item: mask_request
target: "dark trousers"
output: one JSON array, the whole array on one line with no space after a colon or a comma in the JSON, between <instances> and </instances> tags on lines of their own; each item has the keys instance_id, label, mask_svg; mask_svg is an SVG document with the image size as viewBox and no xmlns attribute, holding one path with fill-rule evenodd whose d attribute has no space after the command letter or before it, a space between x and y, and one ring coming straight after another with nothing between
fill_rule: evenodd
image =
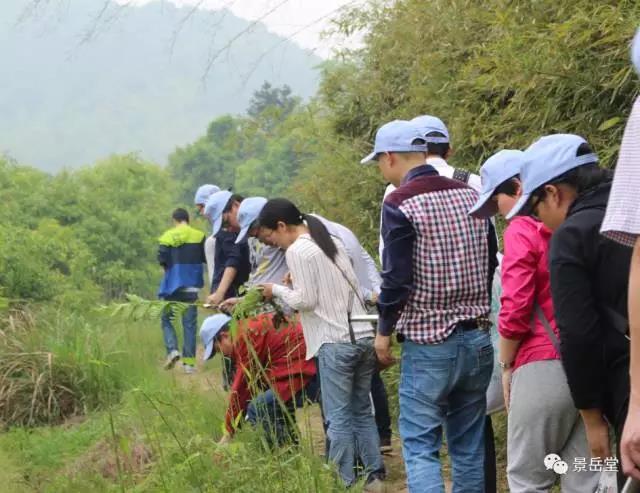
<instances>
[{"instance_id":1,"label":"dark trousers","mask_svg":"<svg viewBox=\"0 0 640 493\"><path fill-rule=\"evenodd\" d=\"M376 424L379 436L381 440L387 440L391 438L391 418L389 410L388 397L385 386L379 371L375 371L372 379L371 392L375 414Z\"/></svg>"},{"instance_id":2,"label":"dark trousers","mask_svg":"<svg viewBox=\"0 0 640 493\"><path fill-rule=\"evenodd\" d=\"M497 493L497 472L496 457L494 435L491 417L487 414L485 421L485 439L484 443L485 453L484 463L485 483L485 493Z\"/></svg>"}]
</instances>

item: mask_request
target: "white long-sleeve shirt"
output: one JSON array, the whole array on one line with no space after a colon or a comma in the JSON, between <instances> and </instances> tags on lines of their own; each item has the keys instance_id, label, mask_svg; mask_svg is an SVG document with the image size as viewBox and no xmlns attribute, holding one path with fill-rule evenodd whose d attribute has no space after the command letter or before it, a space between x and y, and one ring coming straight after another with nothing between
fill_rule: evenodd
<instances>
[{"instance_id":1,"label":"white long-sleeve shirt","mask_svg":"<svg viewBox=\"0 0 640 493\"><path fill-rule=\"evenodd\" d=\"M373 293L379 294L382 281L375 262L361 244L353 232L348 228L341 224L330 221L323 217L316 214L311 214L323 223L331 235L337 238L342 242L351 261L360 286L361 296L366 300L371 300Z\"/></svg>"},{"instance_id":2,"label":"white long-sleeve shirt","mask_svg":"<svg viewBox=\"0 0 640 493\"><path fill-rule=\"evenodd\" d=\"M208 281L208 285L207 292L210 290L213 282L214 269L215 251L215 237L212 235L210 235L206 238L204 247L205 253L205 257L207 265Z\"/></svg>"},{"instance_id":3,"label":"white long-sleeve shirt","mask_svg":"<svg viewBox=\"0 0 640 493\"><path fill-rule=\"evenodd\" d=\"M353 292L353 287L358 288L358 281L348 256L340 241L334 240L338 250L335 263L324 253L308 234L303 234L286 250L286 258L292 277L293 289L277 284L273 286L273 295L292 308L299 311L307 349L306 359L313 358L324 343L351 343L348 324L348 309L352 299L352 315L365 315L366 311L359 299ZM373 326L365 322L353 322L352 327L356 339L375 336Z\"/></svg>"}]
</instances>

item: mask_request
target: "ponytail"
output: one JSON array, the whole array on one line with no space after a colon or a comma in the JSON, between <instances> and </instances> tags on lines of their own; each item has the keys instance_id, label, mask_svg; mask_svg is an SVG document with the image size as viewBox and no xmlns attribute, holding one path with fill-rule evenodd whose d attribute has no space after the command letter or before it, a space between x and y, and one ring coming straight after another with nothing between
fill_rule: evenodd
<instances>
[{"instance_id":1,"label":"ponytail","mask_svg":"<svg viewBox=\"0 0 640 493\"><path fill-rule=\"evenodd\" d=\"M324 224L317 218L308 214L302 214L298 208L291 201L281 198L276 198L268 201L263 208L258 219L259 224L270 229L276 229L279 221L289 226L297 226L306 222L311 237L321 250L334 262L338 252L337 248Z\"/></svg>"},{"instance_id":2,"label":"ponytail","mask_svg":"<svg viewBox=\"0 0 640 493\"><path fill-rule=\"evenodd\" d=\"M304 214L303 218L306 222L311 236L314 241L329 258L330 258L334 263L338 252L337 248L326 227L318 218L309 214Z\"/></svg>"}]
</instances>

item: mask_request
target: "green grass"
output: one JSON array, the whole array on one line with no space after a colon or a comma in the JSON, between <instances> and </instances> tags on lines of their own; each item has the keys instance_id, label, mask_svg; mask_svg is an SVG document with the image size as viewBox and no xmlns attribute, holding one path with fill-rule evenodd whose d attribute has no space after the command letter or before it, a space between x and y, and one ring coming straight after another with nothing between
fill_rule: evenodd
<instances>
[{"instance_id":1,"label":"green grass","mask_svg":"<svg viewBox=\"0 0 640 493\"><path fill-rule=\"evenodd\" d=\"M77 417L52 416L53 426L13 426L0 436L0 491L6 491L2 485L15 485L16 492L130 492L184 491L203 492L324 492L343 491L308 438L304 436L299 447L272 452L265 448L261 434L245 427L226 448L218 447L215 442L222 436L226 396L207 382L217 381L220 370L218 360L211 364L194 379L183 376L178 368L170 373L161 369L164 353L159 321L132 322L112 319L102 313L80 316L46 309L36 313L35 318L15 335L24 350L50 351L54 367L73 369L72 390L81 405L82 415Z\"/></svg>"}]
</instances>

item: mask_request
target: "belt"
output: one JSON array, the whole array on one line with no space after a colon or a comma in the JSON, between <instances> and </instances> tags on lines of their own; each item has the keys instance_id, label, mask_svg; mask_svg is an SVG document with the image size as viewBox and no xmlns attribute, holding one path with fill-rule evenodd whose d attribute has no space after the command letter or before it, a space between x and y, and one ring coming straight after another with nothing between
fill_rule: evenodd
<instances>
[{"instance_id":1,"label":"belt","mask_svg":"<svg viewBox=\"0 0 640 493\"><path fill-rule=\"evenodd\" d=\"M489 330L491 326L491 322L487 319L483 318L478 318L476 319L471 319L463 320L457 323L457 327L458 327L464 331L476 330L477 329L485 331Z\"/></svg>"}]
</instances>

